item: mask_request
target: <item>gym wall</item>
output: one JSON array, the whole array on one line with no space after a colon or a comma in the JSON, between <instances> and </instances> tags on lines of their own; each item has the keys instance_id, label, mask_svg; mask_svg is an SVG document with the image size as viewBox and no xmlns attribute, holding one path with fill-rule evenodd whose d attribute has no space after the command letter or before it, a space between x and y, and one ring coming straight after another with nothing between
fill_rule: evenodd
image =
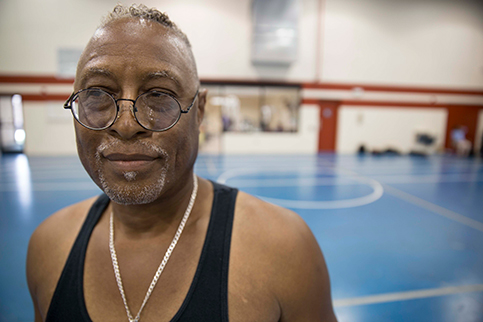
<instances>
[{"instance_id":1,"label":"gym wall","mask_svg":"<svg viewBox=\"0 0 483 322\"><path fill-rule=\"evenodd\" d=\"M251 32L251 2L247 0L234 1L212 0L197 1L193 0L150 0L143 3L166 12L189 35L197 61L200 78L208 80L243 80L248 81L273 80L306 84L346 84L352 88L369 85L418 88L442 88L448 90L467 90L472 92L471 98L461 96L451 104L471 104L481 110L483 103L483 4L476 0L451 1L447 0L398 1L392 0L301 0L301 16L299 20L299 49L297 61L288 66L252 65L250 58ZM28 83L22 82L1 81L2 76L54 76L58 74L58 53L60 49L82 49L94 31L100 20L118 2L114 0L95 1L53 0L42 1L28 0L2 0L0 4L0 40L4 45L0 47L0 93L17 93L24 94L25 122L27 135L26 150L27 154L73 154L75 150L71 119L57 114L66 114L61 105L72 89L70 83L54 84L37 80ZM364 125L364 133L373 138L378 130L392 118L391 113L380 113L370 127ZM404 128L411 128L417 116L412 111L413 118L401 118ZM351 134L341 125L336 136L345 140ZM342 152L352 152L347 144L337 141L336 148ZM437 121L428 130L444 136ZM239 141L240 151L249 151L249 141ZM330 98L339 101L344 100L344 93L337 91ZM345 114L341 113L337 124L346 124ZM428 93L422 102L429 103L433 96ZM311 154L318 150L311 148L303 151ZM398 101L393 95L391 102ZM399 147L404 151L407 144Z\"/></svg>"}]
</instances>

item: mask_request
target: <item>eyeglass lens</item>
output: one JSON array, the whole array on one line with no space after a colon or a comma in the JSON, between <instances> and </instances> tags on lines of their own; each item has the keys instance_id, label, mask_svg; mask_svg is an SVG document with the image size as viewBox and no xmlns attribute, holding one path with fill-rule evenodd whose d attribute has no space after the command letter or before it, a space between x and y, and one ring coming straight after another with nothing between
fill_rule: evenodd
<instances>
[{"instance_id":1,"label":"eyeglass lens","mask_svg":"<svg viewBox=\"0 0 483 322\"><path fill-rule=\"evenodd\" d=\"M103 129L108 127L113 124L117 116L117 104L113 97L101 90L97 89L89 89L79 92L72 102L72 110L75 117L80 123L92 129ZM180 117L181 111L179 103L175 99L168 95L158 92L148 92L139 96L135 104L134 112L136 119L140 125L147 129L157 131L168 129L176 123Z\"/></svg>"},{"instance_id":2,"label":"eyeglass lens","mask_svg":"<svg viewBox=\"0 0 483 322\"><path fill-rule=\"evenodd\" d=\"M147 92L139 97L136 103L137 113L136 111L136 116L139 123L146 128L150 129L159 130L168 128L175 124L179 118L181 113L181 110L178 102L169 96L158 92Z\"/></svg>"}]
</instances>

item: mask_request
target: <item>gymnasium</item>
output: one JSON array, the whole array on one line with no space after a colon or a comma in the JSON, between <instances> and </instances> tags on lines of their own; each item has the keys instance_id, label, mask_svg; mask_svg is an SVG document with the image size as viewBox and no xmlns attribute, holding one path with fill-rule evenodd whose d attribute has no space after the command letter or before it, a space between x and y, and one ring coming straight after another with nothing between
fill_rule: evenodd
<instances>
[{"instance_id":1,"label":"gymnasium","mask_svg":"<svg viewBox=\"0 0 483 322\"><path fill-rule=\"evenodd\" d=\"M381 0L146 0L142 3L167 13L190 38L202 87L208 90L206 112L201 129L199 154L194 170L198 176L231 186L298 213L310 227L324 254L330 276L333 306L339 322L483 322L483 2L476 0L425 0L415 1ZM56 210L102 193L83 169L77 154L72 114L62 106L72 92L77 60L100 20L117 4L116 0L89 1L69 0L0 0L0 143L2 151L0 159L0 322L28 322L35 318L25 276L25 262L29 238L37 226Z\"/></svg>"}]
</instances>

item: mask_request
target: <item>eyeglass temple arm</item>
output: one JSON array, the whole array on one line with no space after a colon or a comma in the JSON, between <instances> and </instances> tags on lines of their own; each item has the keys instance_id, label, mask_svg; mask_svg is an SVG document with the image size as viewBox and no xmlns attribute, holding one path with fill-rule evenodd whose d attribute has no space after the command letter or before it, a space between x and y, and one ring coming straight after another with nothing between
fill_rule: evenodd
<instances>
[{"instance_id":1,"label":"eyeglass temple arm","mask_svg":"<svg viewBox=\"0 0 483 322\"><path fill-rule=\"evenodd\" d=\"M72 93L70 96L65 102L63 106L64 109L71 109L72 107L72 100L74 96L77 93Z\"/></svg>"},{"instance_id":2,"label":"eyeglass temple arm","mask_svg":"<svg viewBox=\"0 0 483 322\"><path fill-rule=\"evenodd\" d=\"M194 103L195 103L199 93L199 89L198 89L192 102L187 108L186 110L181 109L181 113L188 113L190 110L194 105Z\"/></svg>"}]
</instances>

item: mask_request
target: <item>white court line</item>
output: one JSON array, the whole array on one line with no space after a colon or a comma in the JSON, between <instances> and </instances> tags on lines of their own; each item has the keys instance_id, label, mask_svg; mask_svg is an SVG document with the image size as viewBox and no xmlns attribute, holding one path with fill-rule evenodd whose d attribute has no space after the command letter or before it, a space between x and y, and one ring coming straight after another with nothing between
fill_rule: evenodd
<instances>
[{"instance_id":1,"label":"white court line","mask_svg":"<svg viewBox=\"0 0 483 322\"><path fill-rule=\"evenodd\" d=\"M316 173L320 174L324 173L335 174L339 173L337 169L330 169L326 167L322 168L311 166L299 166L295 167L285 165L279 166L274 165L265 167L261 166L255 167L250 167L234 168L226 170L219 175L216 181L223 184L226 184L228 180L232 179L236 177L241 177L247 175L252 175L261 173L265 174L279 174L294 173L299 175L302 174L308 174L312 175Z\"/></svg>"},{"instance_id":2,"label":"white court line","mask_svg":"<svg viewBox=\"0 0 483 322\"><path fill-rule=\"evenodd\" d=\"M306 178L280 179L234 179L234 185L239 188L242 187L274 187L309 186L347 185L355 185L366 184L354 180L352 177L328 177ZM468 183L483 182L483 177L480 179L468 176L463 177L455 175L441 176L437 175L425 176L413 176L389 175L387 176L373 176L372 179L387 184L395 184L418 183L422 184L439 183Z\"/></svg>"},{"instance_id":3,"label":"white court line","mask_svg":"<svg viewBox=\"0 0 483 322\"><path fill-rule=\"evenodd\" d=\"M387 293L375 295L335 300L333 302L334 307L338 307L353 306L383 303L401 301L425 298L464 293L477 292L483 292L483 284L477 284L475 285L470 285L450 287L439 288L411 291L391 293Z\"/></svg>"},{"instance_id":4,"label":"white court line","mask_svg":"<svg viewBox=\"0 0 483 322\"><path fill-rule=\"evenodd\" d=\"M92 182L67 182L59 183L51 182L49 183L33 183L31 187L28 188L28 190L35 191L71 191L90 190L94 191L100 189ZM0 186L0 192L13 192L22 191L23 188L13 184L8 186Z\"/></svg>"},{"instance_id":5,"label":"white court line","mask_svg":"<svg viewBox=\"0 0 483 322\"><path fill-rule=\"evenodd\" d=\"M208 172L211 175L215 175L217 172L217 167L214 162L212 158L208 158L205 162Z\"/></svg>"},{"instance_id":6,"label":"white court line","mask_svg":"<svg viewBox=\"0 0 483 322\"><path fill-rule=\"evenodd\" d=\"M407 193L400 190L384 184L385 191L392 195L437 214L467 226L478 230L483 232L483 223L480 222L467 217L437 205Z\"/></svg>"},{"instance_id":7,"label":"white court line","mask_svg":"<svg viewBox=\"0 0 483 322\"><path fill-rule=\"evenodd\" d=\"M68 179L72 180L73 179L84 179L89 180L90 178L86 172L69 172L65 173L59 172L54 172L50 173L41 173L43 174L35 173L31 173L29 177L30 177L31 182L48 181L63 180ZM0 180L2 182L6 183L13 182L17 182L18 174L13 174L10 176L6 176Z\"/></svg>"},{"instance_id":8,"label":"white court line","mask_svg":"<svg viewBox=\"0 0 483 322\"><path fill-rule=\"evenodd\" d=\"M237 188L254 187L285 187L308 186L323 186L346 185L357 185L366 184L366 182L361 183L360 181L356 181L350 178L330 177L324 178L306 178L284 179L235 179L233 183Z\"/></svg>"},{"instance_id":9,"label":"white court line","mask_svg":"<svg viewBox=\"0 0 483 322\"><path fill-rule=\"evenodd\" d=\"M270 198L258 195L258 197L266 201L283 207L295 209L337 209L358 207L372 203L381 198L384 193L384 187L376 180L355 174L350 174L352 180L356 181L359 184L364 184L368 185L373 189L372 193L362 197L353 198L349 199L320 201L293 200L289 199ZM296 170L283 168L275 169L273 167L269 169L257 168L250 168L234 169L223 172L217 179L218 182L224 184L230 179L241 176L259 173L271 173L275 172L282 173L301 173L301 167ZM334 173L333 169L327 168L323 171L330 171ZM317 182L313 181L311 185L317 186ZM320 173L321 168L314 172ZM313 173L313 170L308 173Z\"/></svg>"},{"instance_id":10,"label":"white court line","mask_svg":"<svg viewBox=\"0 0 483 322\"><path fill-rule=\"evenodd\" d=\"M416 184L421 183L421 184L440 183L470 183L483 182L483 177L479 178L476 174L449 174L441 175L438 174L434 175L379 175L371 176L372 178L387 184L399 184L412 183Z\"/></svg>"}]
</instances>

